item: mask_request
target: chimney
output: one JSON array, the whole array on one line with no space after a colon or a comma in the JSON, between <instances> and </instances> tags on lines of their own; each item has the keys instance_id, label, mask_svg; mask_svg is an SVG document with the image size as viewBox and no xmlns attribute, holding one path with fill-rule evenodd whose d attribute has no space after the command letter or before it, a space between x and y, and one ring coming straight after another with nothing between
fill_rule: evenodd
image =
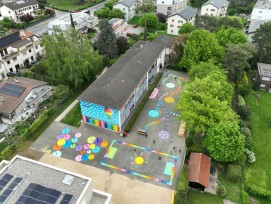
<instances>
[{"instance_id":1,"label":"chimney","mask_svg":"<svg viewBox=\"0 0 271 204\"><path fill-rule=\"evenodd\" d=\"M25 37L26 36L24 30L20 30L19 32L21 37Z\"/></svg>"},{"instance_id":2,"label":"chimney","mask_svg":"<svg viewBox=\"0 0 271 204\"><path fill-rule=\"evenodd\" d=\"M0 102L4 102L5 100L3 96L1 94L0 96Z\"/></svg>"}]
</instances>

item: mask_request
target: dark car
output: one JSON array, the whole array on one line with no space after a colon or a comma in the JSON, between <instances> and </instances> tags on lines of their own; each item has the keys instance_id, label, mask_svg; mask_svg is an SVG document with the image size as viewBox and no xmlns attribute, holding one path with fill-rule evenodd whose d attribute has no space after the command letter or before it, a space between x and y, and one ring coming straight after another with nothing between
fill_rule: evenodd
<instances>
[{"instance_id":1,"label":"dark car","mask_svg":"<svg viewBox=\"0 0 271 204\"><path fill-rule=\"evenodd\" d=\"M138 26L136 23L134 26L133 24L133 28L137 28Z\"/></svg>"}]
</instances>

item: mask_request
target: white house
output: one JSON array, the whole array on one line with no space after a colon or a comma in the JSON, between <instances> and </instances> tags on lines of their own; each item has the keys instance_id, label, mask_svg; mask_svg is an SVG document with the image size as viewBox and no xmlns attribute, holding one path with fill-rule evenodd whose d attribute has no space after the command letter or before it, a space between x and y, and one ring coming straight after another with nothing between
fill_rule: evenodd
<instances>
[{"instance_id":1,"label":"white house","mask_svg":"<svg viewBox=\"0 0 271 204\"><path fill-rule=\"evenodd\" d=\"M137 0L124 0L117 2L113 7L113 8L117 8L121 10L124 14L125 18L125 21L129 21L130 19L134 17L136 11L137 5Z\"/></svg>"},{"instance_id":2,"label":"white house","mask_svg":"<svg viewBox=\"0 0 271 204\"><path fill-rule=\"evenodd\" d=\"M170 15L175 13L179 10L186 7L187 5L187 0L157 0L157 13L163 13L165 15Z\"/></svg>"},{"instance_id":3,"label":"white house","mask_svg":"<svg viewBox=\"0 0 271 204\"><path fill-rule=\"evenodd\" d=\"M51 91L51 87L45 82L33 79L22 77L16 78L9 78L5 79L0 82L0 124L3 123L8 125L13 123L24 119L30 116L33 111L35 111L38 106L38 104L42 102L52 95Z\"/></svg>"},{"instance_id":4,"label":"white house","mask_svg":"<svg viewBox=\"0 0 271 204\"><path fill-rule=\"evenodd\" d=\"M0 20L1 20L5 17L7 17L17 21L20 19L20 16L27 14L35 15L35 13L39 8L38 2L35 0L17 0L19 1L14 1L3 5L3 6L0 7Z\"/></svg>"},{"instance_id":5,"label":"white house","mask_svg":"<svg viewBox=\"0 0 271 204\"><path fill-rule=\"evenodd\" d=\"M195 22L195 18L196 16L197 10L189 6L187 7L182 9L176 13L169 16L168 20L167 21L167 33L170 34L174 35L178 35L178 32L181 26L186 23L191 23L193 26Z\"/></svg>"},{"instance_id":6,"label":"white house","mask_svg":"<svg viewBox=\"0 0 271 204\"><path fill-rule=\"evenodd\" d=\"M224 0L208 0L207 2L202 5L201 10L201 15L214 16L218 17L219 16L225 16L226 14L229 3L228 1Z\"/></svg>"},{"instance_id":7,"label":"white house","mask_svg":"<svg viewBox=\"0 0 271 204\"><path fill-rule=\"evenodd\" d=\"M41 41L38 37L27 31L21 30L1 38L0 41L0 79L3 79L11 73L15 73L19 71L20 68L24 67L29 64L37 61L37 58L41 57L44 53L44 49L41 45Z\"/></svg>"},{"instance_id":8,"label":"white house","mask_svg":"<svg viewBox=\"0 0 271 204\"><path fill-rule=\"evenodd\" d=\"M86 32L88 28L91 28L97 25L98 23L98 19L95 15L94 17L94 13L86 12L79 12L75 13L67 14L55 20L49 22L48 25L48 34L51 35L55 32L55 30L67 31L68 30L71 28L71 19L70 15L72 15L73 20L75 27L75 29L82 32L82 33Z\"/></svg>"},{"instance_id":9,"label":"white house","mask_svg":"<svg viewBox=\"0 0 271 204\"><path fill-rule=\"evenodd\" d=\"M118 37L126 37L127 39L128 31L128 26L127 22L124 22L124 20L119 18L113 18L109 20L109 24L111 24L115 34Z\"/></svg>"}]
</instances>

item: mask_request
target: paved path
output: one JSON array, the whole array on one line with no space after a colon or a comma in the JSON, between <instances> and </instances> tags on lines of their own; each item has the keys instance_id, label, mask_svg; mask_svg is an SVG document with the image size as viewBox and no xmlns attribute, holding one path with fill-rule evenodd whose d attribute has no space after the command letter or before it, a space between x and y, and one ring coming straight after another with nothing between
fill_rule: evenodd
<instances>
[{"instance_id":1,"label":"paved path","mask_svg":"<svg viewBox=\"0 0 271 204\"><path fill-rule=\"evenodd\" d=\"M141 181L121 175L113 173L97 168L91 166L78 163L62 158L58 158L48 154L45 154L40 160L40 161L56 167L60 168L92 178L93 184L94 189L100 190L112 194L113 203L116 204L170 204L171 202L172 190Z\"/></svg>"},{"instance_id":2,"label":"paved path","mask_svg":"<svg viewBox=\"0 0 271 204\"><path fill-rule=\"evenodd\" d=\"M66 115L79 101L80 100L75 99L77 100L73 100L75 101L67 107L55 120L56 121L60 122Z\"/></svg>"}]
</instances>

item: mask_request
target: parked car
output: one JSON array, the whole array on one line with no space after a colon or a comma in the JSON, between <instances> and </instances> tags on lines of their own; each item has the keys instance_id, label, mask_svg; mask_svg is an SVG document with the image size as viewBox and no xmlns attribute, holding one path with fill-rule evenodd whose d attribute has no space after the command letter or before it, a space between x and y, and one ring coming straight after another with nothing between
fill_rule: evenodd
<instances>
[{"instance_id":1,"label":"parked car","mask_svg":"<svg viewBox=\"0 0 271 204\"><path fill-rule=\"evenodd\" d=\"M138 25L136 24L132 26L134 27L132 28L138 28Z\"/></svg>"}]
</instances>

